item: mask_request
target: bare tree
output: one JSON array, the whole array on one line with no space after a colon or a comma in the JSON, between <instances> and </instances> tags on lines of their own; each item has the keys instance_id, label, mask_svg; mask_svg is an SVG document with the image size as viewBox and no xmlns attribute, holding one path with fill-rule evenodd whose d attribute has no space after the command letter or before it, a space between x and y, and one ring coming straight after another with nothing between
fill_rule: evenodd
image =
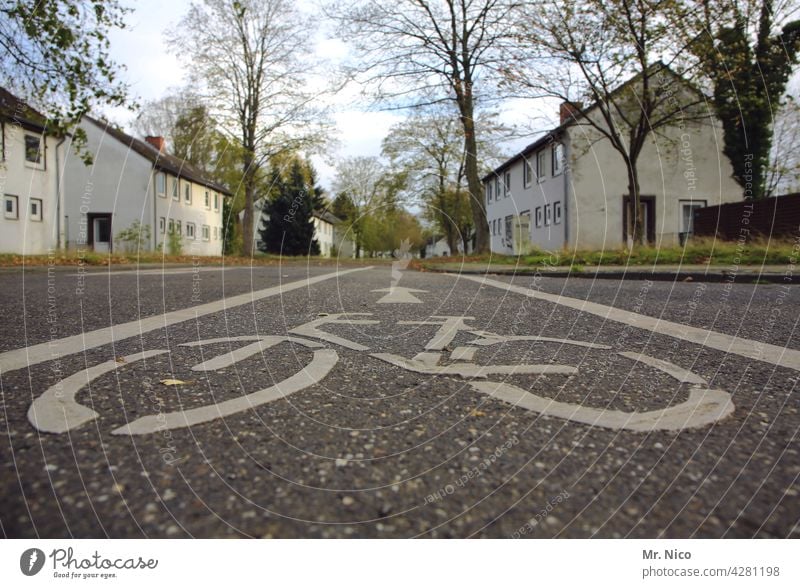
<instances>
[{"instance_id":1,"label":"bare tree","mask_svg":"<svg viewBox=\"0 0 800 588\"><path fill-rule=\"evenodd\" d=\"M288 151L309 148L320 143L326 136L327 120L314 99L319 95L309 91L307 75L311 70L310 37L313 27L310 16L300 14L290 0L203 0L192 5L171 37L177 54L187 56L198 86L206 89L205 99L212 107L212 113L223 128L241 143L241 162L245 200L242 233L251 236L254 219L253 206L262 169L269 158ZM252 255L254 246L251 239L244 239L244 254Z\"/></svg>"},{"instance_id":2,"label":"bare tree","mask_svg":"<svg viewBox=\"0 0 800 588\"><path fill-rule=\"evenodd\" d=\"M377 157L357 156L342 159L338 164L333 186L334 191L347 196L355 209L352 213L353 217L349 220L355 235L357 257L360 257L363 238L363 231L367 217L375 213L381 206L386 187L387 175L387 170L385 166Z\"/></svg>"},{"instance_id":3,"label":"bare tree","mask_svg":"<svg viewBox=\"0 0 800 588\"><path fill-rule=\"evenodd\" d=\"M794 97L788 96L776 115L774 125L774 139L772 143L769 162L766 175L766 189L765 196L771 197L800 191L800 105Z\"/></svg>"},{"instance_id":4,"label":"bare tree","mask_svg":"<svg viewBox=\"0 0 800 588\"><path fill-rule=\"evenodd\" d=\"M684 79L657 58L668 56L672 65L684 49L675 45L669 22L678 18L680 7L674 0L548 0L522 9L520 44L527 47L531 60L512 63L506 72L510 84L517 90L527 90L531 96L558 98L575 112L574 123L589 126L618 152L626 167L629 197L632 203L628 233L630 245L642 243L644 237L638 165L639 157L648 140L667 128L708 119L705 98L686 83ZM585 103L592 105L585 112L581 112Z\"/></svg>"},{"instance_id":5,"label":"bare tree","mask_svg":"<svg viewBox=\"0 0 800 588\"><path fill-rule=\"evenodd\" d=\"M491 74L504 65L511 40L510 16L515 3L504 0L398 0L391 2L377 0L351 1L333 3L328 12L339 21L341 36L352 43L359 54L353 72L372 85L379 100L389 100L400 107L447 100L455 101L463 131L465 159L464 163L473 220L476 230L476 252L489 251L489 237L478 167L478 141L476 136L475 117L480 101L491 94Z\"/></svg>"}]
</instances>

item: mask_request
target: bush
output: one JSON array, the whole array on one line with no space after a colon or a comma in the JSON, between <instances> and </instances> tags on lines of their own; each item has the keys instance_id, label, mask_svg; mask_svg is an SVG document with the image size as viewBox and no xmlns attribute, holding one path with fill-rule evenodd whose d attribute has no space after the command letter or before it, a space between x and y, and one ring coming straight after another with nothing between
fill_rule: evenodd
<instances>
[{"instance_id":1,"label":"bush","mask_svg":"<svg viewBox=\"0 0 800 588\"><path fill-rule=\"evenodd\" d=\"M121 243L123 250L128 253L138 252L146 248L149 244L151 235L150 226L141 224L139 220L136 220L126 229L119 232L116 237L116 241Z\"/></svg>"}]
</instances>

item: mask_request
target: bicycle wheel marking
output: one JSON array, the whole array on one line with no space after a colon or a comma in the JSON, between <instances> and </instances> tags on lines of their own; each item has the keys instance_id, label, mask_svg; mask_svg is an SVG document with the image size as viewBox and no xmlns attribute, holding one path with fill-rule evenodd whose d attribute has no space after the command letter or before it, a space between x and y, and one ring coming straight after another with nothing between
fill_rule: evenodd
<instances>
[{"instance_id":1,"label":"bicycle wheel marking","mask_svg":"<svg viewBox=\"0 0 800 588\"><path fill-rule=\"evenodd\" d=\"M70 376L60 381L32 402L27 414L29 422L39 431L51 433L64 433L87 422L95 419L99 416L97 412L78 403L75 398L80 391L94 380L105 374L116 370L128 364L163 354L170 353L166 350L152 350L126 356L120 361L109 361L89 367Z\"/></svg>"}]
</instances>

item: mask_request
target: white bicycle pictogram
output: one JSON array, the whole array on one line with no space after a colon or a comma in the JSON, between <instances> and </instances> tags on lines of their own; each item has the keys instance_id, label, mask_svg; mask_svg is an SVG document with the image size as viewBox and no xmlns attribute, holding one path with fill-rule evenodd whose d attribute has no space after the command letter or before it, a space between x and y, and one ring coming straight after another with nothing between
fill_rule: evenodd
<instances>
[{"instance_id":1,"label":"white bicycle pictogram","mask_svg":"<svg viewBox=\"0 0 800 588\"><path fill-rule=\"evenodd\" d=\"M704 379L691 371L661 359L630 351L616 351L618 355L666 374L678 383L690 385L689 398L683 402L667 408L642 412L631 412L597 408L554 400L508 382L508 377L516 375L571 375L579 373L579 367L557 364L483 365L475 362L476 352L481 348L513 342L552 343L614 352L610 346L583 341L528 335L504 335L476 329L467 323L475 317L459 316L434 316L422 321L398 321L398 325L437 326L436 332L420 352L411 358L389 353L368 353L369 357L415 373L464 379L473 390L514 406L538 413L592 426L641 432L681 429L709 425L730 415L735 409L730 395L727 391L712 389ZM139 435L192 426L233 415L280 399L322 382L339 361L339 355L332 345L367 354L369 347L326 331L325 325L377 325L381 322L371 319L372 313L338 313L319 317L290 330L287 335L264 335L225 337L182 343L181 347L209 347L245 343L240 347L195 365L191 369L198 372L215 372L229 367L279 344L292 343L312 349L313 356L309 363L290 376L263 389L238 397L195 408L141 417L113 430L113 435ZM32 403L28 412L29 421L41 432L65 433L97 418L97 412L77 402L80 392L98 378L133 363L168 353L167 349L145 351L96 365L71 375L49 389ZM465 345L450 347L460 332L475 337Z\"/></svg>"}]
</instances>

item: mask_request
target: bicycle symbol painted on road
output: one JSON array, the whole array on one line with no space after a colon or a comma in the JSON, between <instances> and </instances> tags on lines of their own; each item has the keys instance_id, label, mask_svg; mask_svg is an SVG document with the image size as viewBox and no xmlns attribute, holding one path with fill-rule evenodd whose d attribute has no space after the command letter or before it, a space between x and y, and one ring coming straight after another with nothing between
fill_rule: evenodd
<instances>
[{"instance_id":1,"label":"bicycle symbol painted on road","mask_svg":"<svg viewBox=\"0 0 800 588\"><path fill-rule=\"evenodd\" d=\"M379 325L371 313L339 313L320 317L290 330L287 335L276 335L225 337L184 343L179 346L209 348L221 344L243 344L235 349L194 365L191 369L197 372L217 372L283 343L294 343L310 349L314 354L309 363L291 376L266 388L238 397L195 408L141 417L112 431L113 435L140 435L193 426L229 416L270 403L322 382L340 360L335 346L366 353L369 357L412 372L437 377L463 378L473 390L516 407L538 413L592 426L641 432L682 429L709 425L730 415L735 410L730 394L724 391L711 389L703 378L675 364L635 352L617 351L618 355L636 363L641 363L665 374L678 383L691 385L688 400L671 407L643 412L629 412L598 408L558 401L535 394L507 381L508 376L520 375L577 374L579 367L552 363L537 364L482 365L475 361L476 352L482 348L513 342L552 343L615 352L610 346L575 340L534 336L504 335L476 329L467 323L475 318L462 316L433 316L423 321L398 321L400 325L436 326L436 332L421 352L410 358L395 354L373 352L366 346L326 331L326 325ZM166 349L145 351L89 367L68 377L49 389L32 403L28 412L29 421L41 432L65 433L97 418L97 412L77 402L78 393L99 377L139 361L169 353ZM466 333L474 337L465 345L450 348L459 333Z\"/></svg>"}]
</instances>

